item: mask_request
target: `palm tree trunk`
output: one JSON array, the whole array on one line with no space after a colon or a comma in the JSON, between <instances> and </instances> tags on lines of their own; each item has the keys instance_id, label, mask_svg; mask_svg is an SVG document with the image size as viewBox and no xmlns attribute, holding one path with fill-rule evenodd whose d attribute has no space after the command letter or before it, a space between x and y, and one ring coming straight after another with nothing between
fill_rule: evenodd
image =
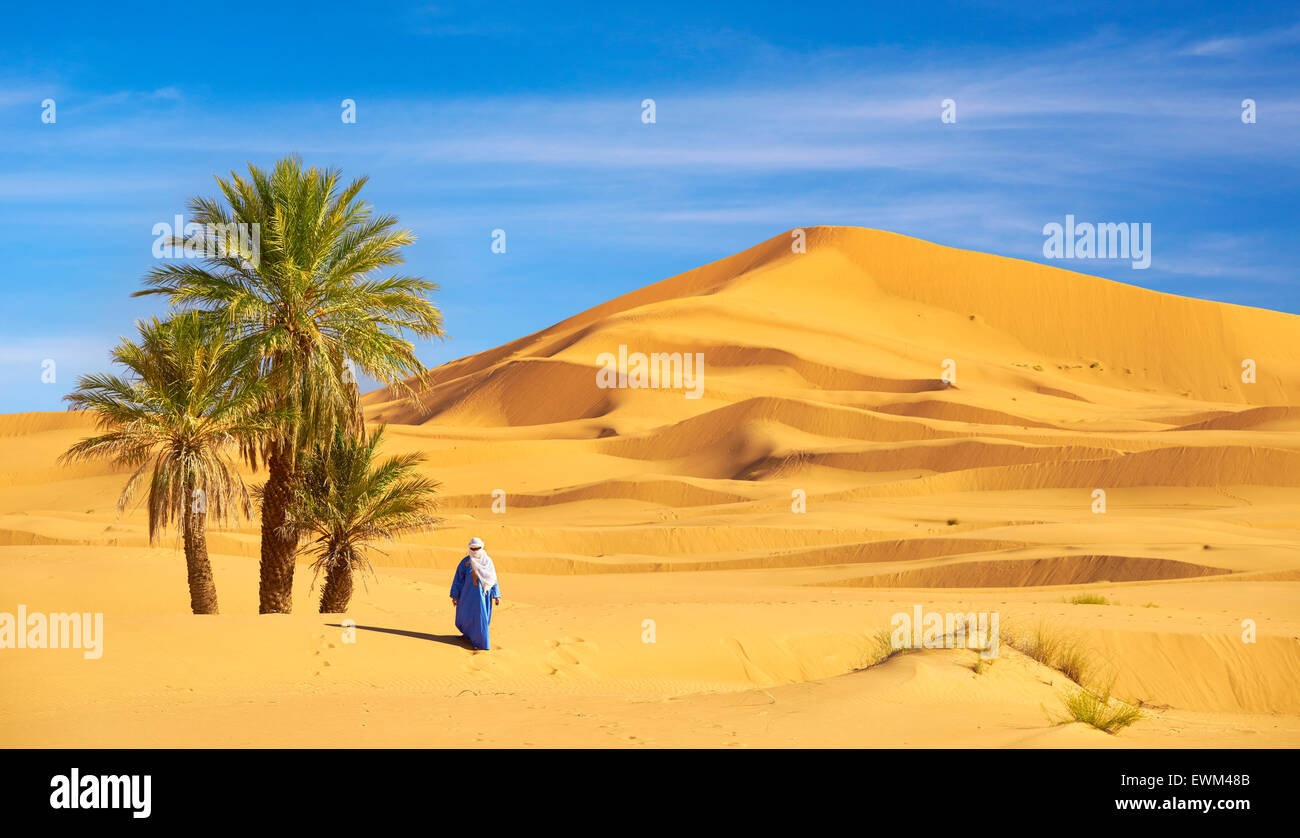
<instances>
[{"instance_id":1,"label":"palm tree trunk","mask_svg":"<svg viewBox=\"0 0 1300 838\"><path fill-rule=\"evenodd\" d=\"M198 615L214 615L218 613L217 593L206 544L206 512L191 511L186 516L183 536L192 613Z\"/></svg>"},{"instance_id":2,"label":"palm tree trunk","mask_svg":"<svg viewBox=\"0 0 1300 838\"><path fill-rule=\"evenodd\" d=\"M268 479L264 489L261 517L261 547L259 601L259 613L290 613L292 606L292 590L298 541L297 534L284 528L292 495L294 475L291 468L287 442L280 442L273 447L268 458Z\"/></svg>"},{"instance_id":3,"label":"palm tree trunk","mask_svg":"<svg viewBox=\"0 0 1300 838\"><path fill-rule=\"evenodd\" d=\"M326 582L322 590L320 605L320 613L342 613L346 612L353 590L352 568L350 562L343 560L337 560L335 564L328 570Z\"/></svg>"}]
</instances>

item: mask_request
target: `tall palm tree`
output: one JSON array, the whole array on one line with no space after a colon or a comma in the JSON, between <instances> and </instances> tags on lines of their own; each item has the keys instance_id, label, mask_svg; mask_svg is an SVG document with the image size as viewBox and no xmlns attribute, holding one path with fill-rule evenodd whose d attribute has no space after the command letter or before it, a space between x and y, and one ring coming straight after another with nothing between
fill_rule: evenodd
<instances>
[{"instance_id":1,"label":"tall palm tree","mask_svg":"<svg viewBox=\"0 0 1300 838\"><path fill-rule=\"evenodd\" d=\"M367 557L375 540L391 540L401 534L430 529L438 522L432 514L437 483L417 474L417 466L425 460L419 453L398 455L376 463L376 455L385 431L381 425L369 436L348 434L340 427L329 444L318 444L303 462L302 477L290 511L300 533L310 538L310 552L317 556L312 569L327 576L320 598L320 613L345 613L353 591L353 570L373 570Z\"/></svg>"},{"instance_id":2,"label":"tall palm tree","mask_svg":"<svg viewBox=\"0 0 1300 838\"><path fill-rule=\"evenodd\" d=\"M222 333L205 329L197 316L181 314L168 321L152 320L138 323L139 343L124 338L111 357L131 374L126 378L106 373L81 376L74 392L65 397L72 409L91 410L104 433L80 440L60 458L65 462L105 458L134 469L119 498L117 508L119 515L148 476L148 528L151 545L174 518L183 536L192 611L196 614L217 614L218 600L206 546L206 527L209 514L219 523L251 514L250 497L236 469L239 445L248 445L277 427L284 417L262 410L267 395L264 384L245 375L246 360Z\"/></svg>"},{"instance_id":3,"label":"tall palm tree","mask_svg":"<svg viewBox=\"0 0 1300 838\"><path fill-rule=\"evenodd\" d=\"M411 232L397 229L394 216L378 215L357 196L367 180L360 177L343 187L337 170L304 169L297 156L280 159L269 172L250 164L247 178L232 171L229 179L216 178L224 201L195 197L190 204L191 218L204 227L205 251L218 251L196 262L168 264L151 271L140 294L161 294L177 307L201 311L258 360L257 373L268 382L274 407L292 416L248 455L255 468L259 454L269 469L262 496L259 610L265 614L291 611L294 563L298 545L296 529L286 516L298 474L300 456L316 443L329 441L338 425L356 434L363 427L355 374L365 373L413 399L417 393L403 379L426 372L406 336L443 337L442 315L428 297L438 286L415 276L383 275L403 261L401 249L415 240ZM228 247L230 225L257 225L260 253Z\"/></svg>"}]
</instances>

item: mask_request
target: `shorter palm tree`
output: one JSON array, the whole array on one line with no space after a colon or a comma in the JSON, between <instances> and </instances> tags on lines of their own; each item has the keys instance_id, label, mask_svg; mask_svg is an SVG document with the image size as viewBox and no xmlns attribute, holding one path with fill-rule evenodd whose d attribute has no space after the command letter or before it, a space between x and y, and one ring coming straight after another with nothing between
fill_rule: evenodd
<instances>
[{"instance_id":1,"label":"shorter palm tree","mask_svg":"<svg viewBox=\"0 0 1300 838\"><path fill-rule=\"evenodd\" d=\"M65 397L71 408L92 411L103 434L81 440L61 456L63 463L103 458L134 469L117 502L119 516L148 475L148 524L150 544L175 519L183 536L192 610L196 614L217 614L217 595L206 546L206 525L209 514L220 524L251 513L251 498L235 466L241 447L246 450L274 432L285 417L262 409L268 397L263 384L246 374L247 364L221 332L206 327L197 314L180 314L171 319L138 322L139 343L124 338L110 357L130 373L129 377L98 373L81 377L74 392Z\"/></svg>"},{"instance_id":2,"label":"shorter palm tree","mask_svg":"<svg viewBox=\"0 0 1300 838\"><path fill-rule=\"evenodd\" d=\"M438 483L419 475L416 468L426 459L419 453L396 455L376 464L376 454L385 433L382 425L369 434L350 435L337 426L331 443L314 447L305 460L289 515L298 533L310 539L308 550L317 557L312 566L317 578L323 570L326 577L320 600L320 613L344 613L353 594L353 570L374 572L367 555L377 540L394 540L398 535L431 529L439 522L433 514Z\"/></svg>"}]
</instances>

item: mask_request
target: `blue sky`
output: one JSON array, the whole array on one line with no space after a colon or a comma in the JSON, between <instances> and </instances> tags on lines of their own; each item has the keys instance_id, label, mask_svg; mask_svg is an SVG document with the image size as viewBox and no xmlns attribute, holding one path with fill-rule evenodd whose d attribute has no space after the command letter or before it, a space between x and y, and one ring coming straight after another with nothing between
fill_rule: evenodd
<instances>
[{"instance_id":1,"label":"blue sky","mask_svg":"<svg viewBox=\"0 0 1300 838\"><path fill-rule=\"evenodd\" d=\"M1056 10L1039 3L859 3L655 3L620 9L589 3L365 4L222 4L219 11L97 3L76 11L11 6L0 39L0 412L56 409L79 373L106 368L108 349L160 303L129 297L152 262L153 226L182 212L190 195L215 193L211 176L297 151L305 162L372 177L364 195L419 236L408 252L408 271L436 280L452 340L419 349L430 366L514 339L622 293L742 249L790 228L824 223L878 227L954 246L1043 261L1043 226L1073 213L1079 220L1152 224L1151 268L1135 271L1127 260L1053 260L1053 264L1163 291L1300 313L1300 266L1294 252L1300 203L1300 11L1292 4L1079 4ZM506 254L491 253L492 230L506 230ZM356 100L356 124L340 120L342 99ZM956 123L940 121L943 99L956 102ZM643 124L641 102L655 99L656 122ZM1241 121L1245 98L1256 100L1257 122ZM41 122L44 99L55 99L56 122ZM42 383L43 360L55 360L55 382Z\"/></svg>"}]
</instances>

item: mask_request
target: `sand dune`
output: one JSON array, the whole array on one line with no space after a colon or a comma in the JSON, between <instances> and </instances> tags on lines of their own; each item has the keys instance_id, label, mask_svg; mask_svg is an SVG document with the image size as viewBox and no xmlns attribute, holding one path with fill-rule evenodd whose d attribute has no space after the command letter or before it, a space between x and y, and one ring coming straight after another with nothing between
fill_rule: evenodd
<instances>
[{"instance_id":1,"label":"sand dune","mask_svg":"<svg viewBox=\"0 0 1300 838\"><path fill-rule=\"evenodd\" d=\"M1219 414L1201 421L1184 425L1178 430L1239 430L1251 428L1260 429L1278 429L1295 430L1300 429L1300 409L1288 406L1264 406L1234 412Z\"/></svg>"},{"instance_id":2,"label":"sand dune","mask_svg":"<svg viewBox=\"0 0 1300 838\"><path fill-rule=\"evenodd\" d=\"M1086 555L995 561L968 561L918 570L864 577L853 580L835 580L834 585L852 584L875 587L955 587L959 588L1048 586L1198 577L1230 573L1227 569L1166 559L1103 555Z\"/></svg>"},{"instance_id":3,"label":"sand dune","mask_svg":"<svg viewBox=\"0 0 1300 838\"><path fill-rule=\"evenodd\" d=\"M64 652L13 657L0 707L0 744L313 745L955 745L1033 747L1297 746L1300 733L1300 317L1163 294L1047 266L954 249L871 229L808 227L806 253L792 253L788 232L724 259L621 296L512 343L442 365L422 384L420 405L382 389L363 397L369 421L390 423L389 450L426 452L429 474L442 482L442 528L384 548L379 577L353 599L360 640L344 644L337 619L315 616L305 566L290 618L255 616L257 524L210 533L223 614L207 621L187 615L183 565L171 542L149 547L141 511L113 514L124 475L102 465L58 466L56 456L92 427L76 413L0 416L0 606L105 612L108 651L92 666ZM1045 626L1082 637L1097 668L1113 675L1118 696L1146 707L1144 720L1115 736L1055 718L1070 681L1009 647L980 675L969 649L919 650L868 668L878 633L916 605L932 611L996 610L1008 626ZM456 646L444 594L468 536L482 535L497 561L506 600L493 626L501 647L484 655ZM597 387L602 353L630 352L699 354L704 364L698 399L688 387ZM1069 604L1080 592L1106 597L1107 605Z\"/></svg>"}]
</instances>

